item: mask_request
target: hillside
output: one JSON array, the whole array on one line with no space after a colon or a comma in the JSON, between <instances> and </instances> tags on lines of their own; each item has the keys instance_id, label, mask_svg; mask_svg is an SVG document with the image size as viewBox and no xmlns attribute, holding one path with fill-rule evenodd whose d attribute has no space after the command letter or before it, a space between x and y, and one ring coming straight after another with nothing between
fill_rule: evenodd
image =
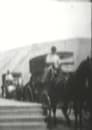
<instances>
[{"instance_id":1,"label":"hillside","mask_svg":"<svg viewBox=\"0 0 92 130\"><path fill-rule=\"evenodd\" d=\"M2 83L1 81L1 77L4 72L5 74L7 70L21 72L23 75L23 79L24 85L29 79L30 74L29 71L29 60L39 55L41 55L49 53L50 48L53 44L54 45L57 47L58 51L65 52L63 51L73 52L74 54L75 69L78 66L81 61L82 60L90 54L91 40L89 39L69 39L71 40L61 41L62 40L58 41L51 42L49 43L50 42L39 44L34 44L31 46L23 47L16 49L8 51L4 53L0 54L0 87Z\"/></svg>"}]
</instances>

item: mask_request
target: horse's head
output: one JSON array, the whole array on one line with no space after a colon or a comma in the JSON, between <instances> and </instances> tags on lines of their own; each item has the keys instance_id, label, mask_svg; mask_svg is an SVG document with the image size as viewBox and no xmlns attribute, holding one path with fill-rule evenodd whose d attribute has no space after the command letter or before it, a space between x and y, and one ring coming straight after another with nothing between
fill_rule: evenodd
<instances>
[{"instance_id":1,"label":"horse's head","mask_svg":"<svg viewBox=\"0 0 92 130\"><path fill-rule=\"evenodd\" d=\"M87 77L92 76L92 57L87 57L87 58L84 63L83 66L84 66L86 78L89 78Z\"/></svg>"},{"instance_id":2,"label":"horse's head","mask_svg":"<svg viewBox=\"0 0 92 130\"><path fill-rule=\"evenodd\" d=\"M57 73L54 67L52 66L49 71L47 77L47 78L49 82L55 80L56 75Z\"/></svg>"},{"instance_id":3,"label":"horse's head","mask_svg":"<svg viewBox=\"0 0 92 130\"><path fill-rule=\"evenodd\" d=\"M92 57L90 57L89 60L89 66L92 73Z\"/></svg>"}]
</instances>

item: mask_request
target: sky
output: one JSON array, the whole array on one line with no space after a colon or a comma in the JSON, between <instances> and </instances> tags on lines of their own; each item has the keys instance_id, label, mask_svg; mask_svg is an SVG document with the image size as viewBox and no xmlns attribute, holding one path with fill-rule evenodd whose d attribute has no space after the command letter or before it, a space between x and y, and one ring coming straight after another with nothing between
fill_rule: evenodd
<instances>
[{"instance_id":1,"label":"sky","mask_svg":"<svg viewBox=\"0 0 92 130\"><path fill-rule=\"evenodd\" d=\"M31 45L35 43L41 43L48 42L56 40L68 39L73 38L90 38L91 36L91 6L90 2L62 2L54 0L0 0L0 52L18 47L21 47L27 45Z\"/></svg>"}]
</instances>

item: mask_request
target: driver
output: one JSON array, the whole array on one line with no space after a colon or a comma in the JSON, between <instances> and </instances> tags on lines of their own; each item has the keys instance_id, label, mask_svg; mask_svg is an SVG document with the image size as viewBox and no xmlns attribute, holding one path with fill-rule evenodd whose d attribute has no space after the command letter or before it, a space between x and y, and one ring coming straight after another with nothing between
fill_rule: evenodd
<instances>
[{"instance_id":1,"label":"driver","mask_svg":"<svg viewBox=\"0 0 92 130\"><path fill-rule=\"evenodd\" d=\"M52 66L55 70L59 69L60 65L60 61L61 61L57 53L57 50L55 46L52 46L51 51L51 53L47 55L46 59L46 63L49 67L51 70Z\"/></svg>"},{"instance_id":2,"label":"driver","mask_svg":"<svg viewBox=\"0 0 92 130\"><path fill-rule=\"evenodd\" d=\"M46 57L46 58L45 62L47 67L46 66L45 72L43 78L43 83L47 77L48 74L51 69L53 72L53 69L56 74L59 72L61 63L60 57L58 56L56 47L54 46L52 46L51 49L50 55L49 53Z\"/></svg>"}]
</instances>

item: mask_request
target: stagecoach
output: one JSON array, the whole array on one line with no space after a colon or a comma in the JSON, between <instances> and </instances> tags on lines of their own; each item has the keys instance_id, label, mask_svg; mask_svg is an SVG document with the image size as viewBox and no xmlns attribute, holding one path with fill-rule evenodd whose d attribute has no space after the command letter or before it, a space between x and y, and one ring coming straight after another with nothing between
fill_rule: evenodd
<instances>
[{"instance_id":1,"label":"stagecoach","mask_svg":"<svg viewBox=\"0 0 92 130\"><path fill-rule=\"evenodd\" d=\"M22 74L18 72L13 72L11 73L12 77L12 82L11 80L7 80L6 76L7 78L7 73L4 73L2 76L2 97L7 98L16 99L20 100L22 97L22 88L23 90L22 86L23 88L22 83Z\"/></svg>"}]
</instances>

